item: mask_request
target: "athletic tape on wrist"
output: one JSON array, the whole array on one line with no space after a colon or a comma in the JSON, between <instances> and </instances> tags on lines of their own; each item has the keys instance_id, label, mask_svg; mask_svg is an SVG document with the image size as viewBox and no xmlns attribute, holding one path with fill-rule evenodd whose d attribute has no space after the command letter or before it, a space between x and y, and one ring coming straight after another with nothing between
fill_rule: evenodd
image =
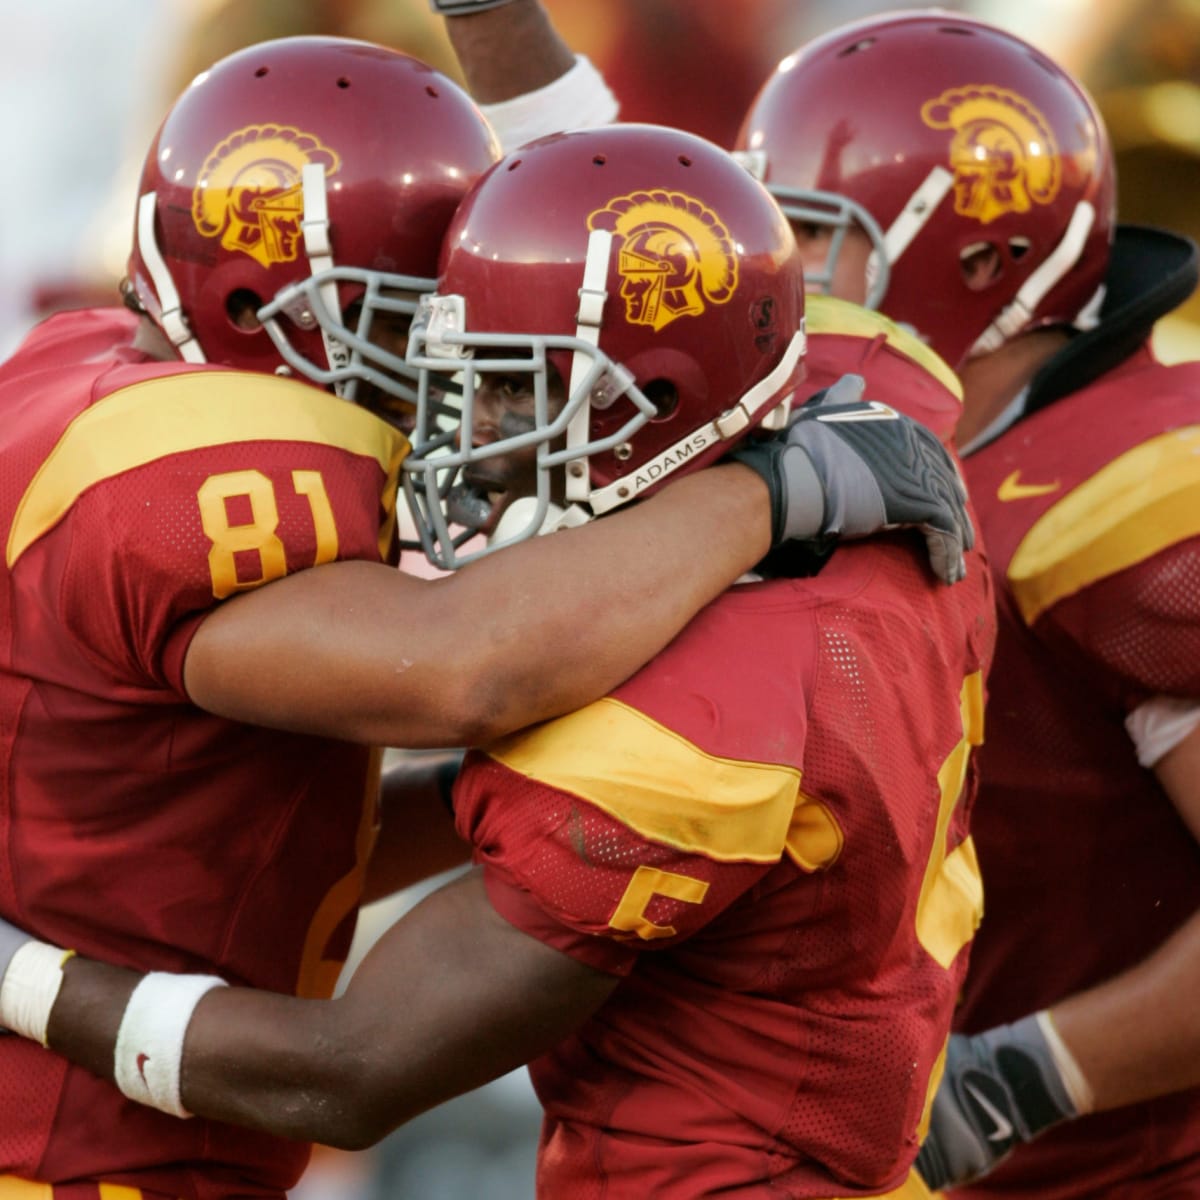
<instances>
[{"instance_id":1,"label":"athletic tape on wrist","mask_svg":"<svg viewBox=\"0 0 1200 1200\"><path fill-rule=\"evenodd\" d=\"M62 966L75 952L31 939L18 948L12 956L0 987L0 1026L45 1046L48 1021L63 980Z\"/></svg>"},{"instance_id":2,"label":"athletic tape on wrist","mask_svg":"<svg viewBox=\"0 0 1200 1200\"><path fill-rule=\"evenodd\" d=\"M114 1051L114 1078L121 1092L130 1099L180 1118L189 1118L192 1114L183 1107L179 1090L184 1039L189 1022L200 999L213 988L227 986L224 980L214 976L151 973L143 978L132 993L122 1018Z\"/></svg>"},{"instance_id":3,"label":"athletic tape on wrist","mask_svg":"<svg viewBox=\"0 0 1200 1200\"><path fill-rule=\"evenodd\" d=\"M1046 1041L1067 1093L1074 1104L1078 1115L1089 1113L1094 1109L1094 1093L1081 1067L1055 1027L1050 1010L1043 1010L1036 1014L1037 1023Z\"/></svg>"}]
</instances>

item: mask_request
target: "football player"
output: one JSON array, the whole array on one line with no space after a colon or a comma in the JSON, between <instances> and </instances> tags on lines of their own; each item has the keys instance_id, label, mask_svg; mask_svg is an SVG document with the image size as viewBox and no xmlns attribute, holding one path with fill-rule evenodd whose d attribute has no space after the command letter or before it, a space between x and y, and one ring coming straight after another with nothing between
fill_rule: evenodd
<instances>
[{"instance_id":1,"label":"football player","mask_svg":"<svg viewBox=\"0 0 1200 1200\"><path fill-rule=\"evenodd\" d=\"M925 1196L911 1165L982 898L967 824L994 624L990 577L972 550L963 583L947 589L928 576L924 549L899 537L839 548L814 578L792 578L797 561L777 559L710 604L658 658L599 701L468 754L454 794L458 829L474 846L477 868L431 895L381 937L339 999L322 1002L226 986L210 974L138 976L26 941L16 953L48 960L25 977L29 1003L5 1004L16 957L0 988L0 1021L37 1034L146 1104L352 1148L367 1145L421 1110L529 1062L546 1114L538 1172L541 1196L682 1197L712 1194ZM461 558L454 527L468 520L497 546L528 543L548 526L608 520L676 476L707 478L698 468L739 441L740 460L769 477L800 465L788 440L747 441L759 428L787 420L804 370L804 286L798 249L778 205L728 154L693 136L646 125L548 137L498 164L468 193L447 234L436 294L426 297L409 336L408 363L421 371L409 481L425 544L452 566ZM943 458L938 438L849 382L821 392L792 425L813 455L887 452L896 427L911 433L915 479ZM870 315L847 339L904 393L951 428L959 400L917 360L914 340ZM634 619L643 597L631 590L623 605ZM539 609L548 583L522 597ZM448 429L445 408L458 407L462 423Z\"/></svg>"},{"instance_id":2,"label":"football player","mask_svg":"<svg viewBox=\"0 0 1200 1200\"><path fill-rule=\"evenodd\" d=\"M836 480L821 486L826 457L802 450L804 502L791 503L785 477L730 464L681 481L609 521L521 546L444 580L421 580L396 570L396 488L414 417L415 374L403 358L416 295L432 287L441 238L463 194L498 157L493 136L469 98L449 80L413 59L366 43L306 37L268 43L234 54L197 78L168 113L145 161L126 296L129 307L64 313L41 325L0 369L4 463L0 500L7 528L4 609L0 911L45 939L146 969L199 971L297 996L329 996L349 943L380 804L377 746L463 746L572 709L615 687L770 548L773 533L825 534L839 522ZM180 1122L128 1102L108 1085L43 1049L40 1022L26 1023L43 952L6 945L4 978L14 1023L36 1039L0 1038L0 1193L25 1195L282 1196L305 1166L306 1145L204 1121ZM847 525L892 523L906 502L886 503L888 462L860 457L846 441L835 472L877 470L884 480ZM953 571L960 516L949 459L931 460L946 486L924 513L948 531L932 537ZM899 451L908 428L893 421Z\"/></svg>"},{"instance_id":3,"label":"football player","mask_svg":"<svg viewBox=\"0 0 1200 1200\"><path fill-rule=\"evenodd\" d=\"M1196 285L1196 248L1168 232L1114 225L1115 167L1097 108L1077 81L1030 44L979 21L939 12L892 15L836 29L783 61L747 113L739 144L791 217L835 292L872 303L912 327L959 368L966 400L957 438L996 582L1001 622L975 824L988 899L921 1165L931 1185L950 1185L988 1172L1018 1146L1010 1161L963 1195L1180 1197L1200 1188L1200 1026L1187 999L1200 984L1200 587L1200 471L1200 367L1158 363L1148 342L1154 322L1184 300Z\"/></svg>"},{"instance_id":4,"label":"football player","mask_svg":"<svg viewBox=\"0 0 1200 1200\"><path fill-rule=\"evenodd\" d=\"M1016 1147L1012 1160L965 1194L1046 1197L1192 1195L1200 1186L1200 1033L1191 999L1200 985L1200 686L1196 580L1200 578L1197 365L1163 366L1151 352L1153 324L1189 296L1196 283L1196 248L1167 231L1114 224L1115 173L1103 120L1081 85L1031 44L975 19L927 9L842 26L785 58L748 111L737 148L793 219L811 287L874 306L908 325L959 369L966 395L958 439L996 580L1001 624L976 825L989 899L933 1119L921 1167L937 1186L985 1174ZM535 0L438 0L469 83L506 144L562 125L612 119L616 102L587 61L574 59ZM820 297L809 296L809 334L819 330ZM822 351L811 337L810 372Z\"/></svg>"}]
</instances>

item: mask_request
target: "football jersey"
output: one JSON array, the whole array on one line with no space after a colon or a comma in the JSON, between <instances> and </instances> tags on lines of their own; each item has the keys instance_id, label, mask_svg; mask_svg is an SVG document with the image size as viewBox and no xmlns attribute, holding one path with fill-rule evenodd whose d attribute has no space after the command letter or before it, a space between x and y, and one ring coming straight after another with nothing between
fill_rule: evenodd
<instances>
[{"instance_id":1,"label":"football jersey","mask_svg":"<svg viewBox=\"0 0 1200 1200\"><path fill-rule=\"evenodd\" d=\"M974 946L958 1027L972 1033L1047 1007L1142 960L1200 906L1200 848L1149 770L1140 767L1124 724L1127 713L1152 695L1200 700L1200 363L1163 367L1145 349L1095 383L1027 417L964 461L995 575L1000 624L974 828L988 896L987 914ZM1023 1147L987 1179L955 1196L1172 1197L1171 1184L1191 1175L1200 1196L1200 1095L1198 1089L1062 1124Z\"/></svg>"},{"instance_id":2,"label":"football jersey","mask_svg":"<svg viewBox=\"0 0 1200 1200\"><path fill-rule=\"evenodd\" d=\"M584 1200L878 1195L906 1187L982 898L968 823L994 623L989 574L973 552L967 581L950 589L934 583L923 556L900 538L840 548L816 578L743 583L712 603L649 665L600 702L468 755L455 793L459 830L472 840L493 906L525 933L621 980L607 1002L575 1033L529 1067L545 1115L538 1173L539 1195Z\"/></svg>"},{"instance_id":3,"label":"football jersey","mask_svg":"<svg viewBox=\"0 0 1200 1200\"><path fill-rule=\"evenodd\" d=\"M0 371L0 501L7 533L0 645L0 914L53 944L140 969L216 973L231 981L304 996L329 996L350 943L363 871L377 825L377 756L367 748L230 722L189 704L181 677L190 636L218 602L286 574L340 558L395 562L395 494L406 439L370 413L302 382L208 367L150 362L130 347L135 318L118 310L60 314L37 329ZM308 1147L201 1120L181 1121L126 1101L113 1087L28 1041L0 1037L0 1172L48 1182L96 1178L178 1196L279 1195L299 1177Z\"/></svg>"}]
</instances>

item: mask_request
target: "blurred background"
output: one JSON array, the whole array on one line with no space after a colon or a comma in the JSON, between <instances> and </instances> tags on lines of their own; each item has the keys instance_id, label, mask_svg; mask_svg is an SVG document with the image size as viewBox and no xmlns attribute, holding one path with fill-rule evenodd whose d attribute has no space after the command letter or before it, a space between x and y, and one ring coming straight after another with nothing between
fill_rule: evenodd
<instances>
[{"instance_id":1,"label":"blurred background","mask_svg":"<svg viewBox=\"0 0 1200 1200\"><path fill-rule=\"evenodd\" d=\"M37 319L60 307L114 301L128 250L136 185L143 155L167 106L197 72L228 52L264 38L307 32L362 37L406 50L459 78L442 26L424 0L183 0L45 0L0 0L5 36L0 52L0 143L9 147L6 183L0 193L0 355L7 354ZM1200 0L963 0L940 7L981 16L1040 45L1089 87L1110 127L1117 154L1122 220L1164 226L1200 239ZM544 0L565 38L603 71L622 103L622 118L671 123L729 146L751 97L779 59L809 38L850 19L914 6L844 0ZM293 1200L530 1200L538 1119L537 1104L522 1072L413 1121L372 1152L354 1155L319 1150ZM1156 333L1158 352L1169 361L1200 356L1200 299L1194 298ZM365 910L354 959L424 892L419 890Z\"/></svg>"}]
</instances>

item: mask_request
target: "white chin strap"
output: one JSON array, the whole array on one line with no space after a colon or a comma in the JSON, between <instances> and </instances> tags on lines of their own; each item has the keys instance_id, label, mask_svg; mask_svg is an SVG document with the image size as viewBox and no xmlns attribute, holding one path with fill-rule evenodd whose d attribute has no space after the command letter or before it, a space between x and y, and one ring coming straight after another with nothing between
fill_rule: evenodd
<instances>
[{"instance_id":1,"label":"white chin strap","mask_svg":"<svg viewBox=\"0 0 1200 1200\"><path fill-rule=\"evenodd\" d=\"M747 391L736 403L705 426L686 434L671 446L627 475L591 492L590 503L593 513L600 515L632 500L682 467L690 465L693 460L714 444L738 438L756 421L764 406L771 402L771 408L759 423L766 429L779 429L784 427L790 413L792 393L779 394L806 351L806 332L802 325L794 334L779 364L764 378Z\"/></svg>"},{"instance_id":2,"label":"white chin strap","mask_svg":"<svg viewBox=\"0 0 1200 1200\"><path fill-rule=\"evenodd\" d=\"M333 269L332 250L329 231L325 169L321 163L304 164L301 175L303 202L302 228L306 255L309 261L311 274L315 276ZM318 321L329 369L335 371L348 366L350 361L350 351L344 343L330 334L325 321ZM321 302L331 319L340 325L342 320L337 285L330 278L318 286ZM335 393L346 396L347 381L334 384Z\"/></svg>"},{"instance_id":3,"label":"white chin strap","mask_svg":"<svg viewBox=\"0 0 1200 1200\"><path fill-rule=\"evenodd\" d=\"M138 204L137 237L140 254L158 298L160 311L157 323L184 361L203 364L207 358L183 316L177 288L158 246L155 233L156 193L150 191L141 197Z\"/></svg>"},{"instance_id":4,"label":"white chin strap","mask_svg":"<svg viewBox=\"0 0 1200 1200\"><path fill-rule=\"evenodd\" d=\"M594 230L589 234L577 320L576 337L594 347L598 346L604 307L607 297L606 285L612 241L611 231ZM586 396L568 423L565 446L569 450L585 447L590 437L591 399ZM586 469L577 474L567 469L565 497L570 502L588 501L591 492L589 473ZM572 356L568 395L573 397L591 367L591 361L585 353L577 350ZM586 464L586 460L580 458L575 461Z\"/></svg>"},{"instance_id":5,"label":"white chin strap","mask_svg":"<svg viewBox=\"0 0 1200 1200\"><path fill-rule=\"evenodd\" d=\"M953 174L943 166L933 168L918 188L913 192L905 206L884 235L884 248L887 264L894 264L924 227L953 186Z\"/></svg>"},{"instance_id":6,"label":"white chin strap","mask_svg":"<svg viewBox=\"0 0 1200 1200\"><path fill-rule=\"evenodd\" d=\"M1047 294L1078 262L1095 220L1095 210L1091 202L1081 201L1076 207L1066 231L1056 248L1029 277L1015 297L980 336L970 350L968 358L994 351L1028 327L1038 306Z\"/></svg>"}]
</instances>

